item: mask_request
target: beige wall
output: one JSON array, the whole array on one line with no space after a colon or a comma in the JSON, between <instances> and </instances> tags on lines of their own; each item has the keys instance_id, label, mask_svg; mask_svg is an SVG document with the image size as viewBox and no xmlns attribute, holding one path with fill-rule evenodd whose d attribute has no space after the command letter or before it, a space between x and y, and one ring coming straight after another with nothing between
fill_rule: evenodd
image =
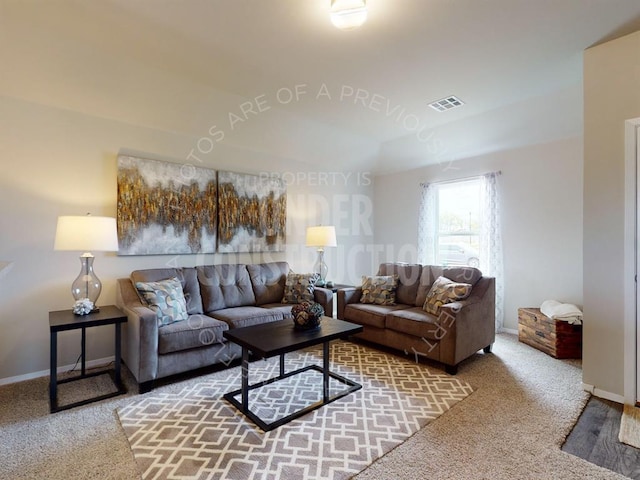
<instances>
[{"instance_id":1,"label":"beige wall","mask_svg":"<svg viewBox=\"0 0 640 480\"><path fill-rule=\"evenodd\" d=\"M287 259L295 271L310 271L315 259L315 250L304 247L305 227L319 223L336 225L339 247L326 250L330 279L346 283L347 271L366 271L373 236L372 181L367 170L344 172L345 159L374 157L379 144L335 127L291 114L272 90L258 91L252 100L218 88L215 80L146 54L133 29L120 28L133 19L95 16L88 10L59 2L13 2L2 10L0 53L6 67L0 78L0 262L11 262L11 268L0 271L0 382L47 370L49 349L48 311L71 307L70 284L79 272L79 261L75 252L53 252L53 241L57 215L86 214L116 215L116 156L122 151L174 162L188 162L210 168L259 174L264 172L282 174L288 185L288 213L287 252L276 255L206 255L118 257L114 254L96 254L95 270L103 282L102 305L115 301L114 280L136 268ZM112 328L88 332L88 349L91 360L113 355ZM61 334L59 365L73 364L79 354L78 332ZM220 65L215 78L226 73ZM203 61L216 62L203 54ZM194 150L199 160L188 156Z\"/></svg>"},{"instance_id":2,"label":"beige wall","mask_svg":"<svg viewBox=\"0 0 640 480\"><path fill-rule=\"evenodd\" d=\"M376 177L374 198L376 254L373 261L416 261L415 252L420 182L435 182L502 170L499 182L501 197L505 280L505 309L504 328L517 330L517 308L522 307L536 307L549 298L582 305L582 143L579 137L545 144L495 153L450 163L431 166L408 172Z\"/></svg>"},{"instance_id":3,"label":"beige wall","mask_svg":"<svg viewBox=\"0 0 640 480\"><path fill-rule=\"evenodd\" d=\"M623 369L624 359L624 304L623 285L624 197L625 168L624 145L625 120L640 117L640 31L587 50L584 55L584 293L584 312L585 316L584 335L583 382L603 391L622 396L624 391Z\"/></svg>"},{"instance_id":4,"label":"beige wall","mask_svg":"<svg viewBox=\"0 0 640 480\"><path fill-rule=\"evenodd\" d=\"M0 273L0 382L48 370L49 362L48 311L70 308L73 302L69 287L80 270L79 253L53 251L57 215L92 214L113 216L116 212L116 158L119 151L133 152L178 163L183 162L197 143L198 137L168 132L7 97L0 96L0 157L2 164L0 179L0 262L11 262L11 268ZM201 155L204 167L259 174L266 172L280 174L288 185L287 251L279 254L148 256L119 257L115 254L96 253L95 269L104 286L99 303L105 305L115 302L115 278L128 276L133 269L161 267L166 265L189 266L206 263L267 261L287 259L296 272L310 271L315 259L315 250L303 246L306 226L320 223L336 225L339 246L326 252L331 279L344 283L346 267L363 272L368 264L361 247L372 243L371 182L367 172L347 174L321 171L313 166L252 149L250 145L234 148L221 142L210 155ZM89 360L113 356L113 327L102 327L87 331ZM60 335L59 365L73 364L80 353L79 332L66 332Z\"/></svg>"}]
</instances>

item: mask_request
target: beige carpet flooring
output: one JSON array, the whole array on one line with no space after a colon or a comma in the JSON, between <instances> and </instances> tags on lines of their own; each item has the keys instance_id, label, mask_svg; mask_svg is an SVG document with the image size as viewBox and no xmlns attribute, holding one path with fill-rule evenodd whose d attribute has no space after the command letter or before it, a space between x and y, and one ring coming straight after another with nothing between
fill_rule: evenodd
<instances>
[{"instance_id":1,"label":"beige carpet flooring","mask_svg":"<svg viewBox=\"0 0 640 480\"><path fill-rule=\"evenodd\" d=\"M621 442L636 448L640 448L640 408L625 404L621 420L619 438L620 442Z\"/></svg>"},{"instance_id":2,"label":"beige carpet flooring","mask_svg":"<svg viewBox=\"0 0 640 480\"><path fill-rule=\"evenodd\" d=\"M581 365L575 361L559 361L518 342L514 335L500 334L491 355L479 353L461 365L458 377L473 387L474 393L356 476L356 480L422 479L624 479L621 476L561 451L560 447L589 397L581 388ZM0 387L0 479L112 479L116 480L139 479L140 475L124 433L116 417L115 409L129 404L140 397L134 393L52 415L48 413L47 377ZM176 393L201 379L196 378L162 387L154 392Z\"/></svg>"}]
</instances>

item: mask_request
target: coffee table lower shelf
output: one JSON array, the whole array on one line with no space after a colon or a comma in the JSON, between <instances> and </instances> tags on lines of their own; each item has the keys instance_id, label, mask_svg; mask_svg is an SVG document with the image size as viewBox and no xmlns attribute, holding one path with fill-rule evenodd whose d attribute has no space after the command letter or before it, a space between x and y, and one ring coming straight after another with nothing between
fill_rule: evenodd
<instances>
[{"instance_id":1,"label":"coffee table lower shelf","mask_svg":"<svg viewBox=\"0 0 640 480\"><path fill-rule=\"evenodd\" d=\"M277 420L267 423L262 419L248 407L244 408L242 404L242 400L239 401L236 397L243 397L241 389L224 394L224 398L233 405L259 427L264 431L270 431L279 427L312 411L330 403L362 388L363 387L359 384L333 372L329 372L330 377L346 385L348 388L329 396L325 388L323 394L323 399ZM248 386L247 393L253 390L304 372L310 370L315 370L323 373L323 369L316 365L310 365L267 380L254 385Z\"/></svg>"}]
</instances>

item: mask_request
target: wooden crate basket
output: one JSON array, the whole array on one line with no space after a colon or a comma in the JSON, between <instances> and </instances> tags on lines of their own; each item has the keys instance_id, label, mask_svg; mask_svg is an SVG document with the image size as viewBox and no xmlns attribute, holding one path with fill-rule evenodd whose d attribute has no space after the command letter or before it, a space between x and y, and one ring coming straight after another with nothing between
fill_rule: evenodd
<instances>
[{"instance_id":1,"label":"wooden crate basket","mask_svg":"<svg viewBox=\"0 0 640 480\"><path fill-rule=\"evenodd\" d=\"M581 358L582 354L582 325L572 325L565 321L557 320L553 320L541 313L540 309L536 308L520 308L518 311L518 323L519 341L527 344L556 358Z\"/></svg>"}]
</instances>

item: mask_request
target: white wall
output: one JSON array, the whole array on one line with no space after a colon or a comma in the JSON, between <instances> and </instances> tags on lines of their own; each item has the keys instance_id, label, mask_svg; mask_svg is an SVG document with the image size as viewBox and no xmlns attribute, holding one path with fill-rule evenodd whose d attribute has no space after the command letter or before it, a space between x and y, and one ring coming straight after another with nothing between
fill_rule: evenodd
<instances>
[{"instance_id":1,"label":"white wall","mask_svg":"<svg viewBox=\"0 0 640 480\"><path fill-rule=\"evenodd\" d=\"M640 31L586 50L584 56L584 97L585 119L584 152L584 285L585 311L583 370L583 381L597 389L620 397L624 395L624 281L624 211L625 165L624 146L625 120L640 117ZM634 358L636 352L627 352Z\"/></svg>"},{"instance_id":2,"label":"white wall","mask_svg":"<svg viewBox=\"0 0 640 480\"><path fill-rule=\"evenodd\" d=\"M517 308L522 307L538 307L544 300L551 299L582 305L582 138L572 138L551 143L495 153L445 164L435 165L412 171L376 177L374 191L374 215L376 251L373 263L384 261L416 262L417 225L420 183L454 179L501 170L502 174L498 180L501 194L505 280L505 311L504 328L517 330Z\"/></svg>"},{"instance_id":3,"label":"white wall","mask_svg":"<svg viewBox=\"0 0 640 480\"><path fill-rule=\"evenodd\" d=\"M0 261L12 262L11 268L0 273L0 382L48 369L49 349L48 311L70 308L73 302L69 287L80 270L79 253L53 251L53 245L57 216L90 212L96 215L116 216L116 156L121 151L182 163L197 144L198 137L158 130L7 97L0 96L0 158L3 166L0 181ZM253 150L251 145L232 147L222 142L209 155L200 155L203 167L259 174L268 172L281 175L288 185L288 211L287 252L279 254L149 256L119 257L115 254L96 253L95 269L104 286L99 303L105 305L115 302L115 278L128 276L133 269L161 267L169 264L181 266L209 263L269 261L287 259L295 271L310 271L315 259L315 250L303 246L306 226L322 223L336 225L339 247L327 251L326 257L330 270L330 278L340 282L346 282L346 267L363 272L368 265L360 251L361 245L372 243L373 234L371 198L372 184L368 173L325 172L322 168ZM87 331L89 360L113 356L113 327L101 327ZM59 365L73 364L80 352L78 331L60 334Z\"/></svg>"},{"instance_id":4,"label":"white wall","mask_svg":"<svg viewBox=\"0 0 640 480\"><path fill-rule=\"evenodd\" d=\"M347 283L347 270L366 271L368 255L362 245L372 244L372 180L367 171L343 172L344 159L373 157L378 148L377 143L329 125L298 117L284 109L273 91L259 91L252 100L216 87L215 79L166 62L160 52L149 56L136 33L134 19L103 16L75 4L15 2L2 9L0 54L6 67L0 78L0 262L12 262L0 275L0 381L47 370L49 350L48 311L71 307L70 285L79 272L78 253L52 251L57 216L73 214L116 215L116 159L119 152L222 170L260 174L279 173L288 184L288 215L287 252L273 255L206 255L118 257L114 254L96 254L95 269L104 286L99 304L114 303L115 278L128 275L132 269L210 263L288 260L294 271L311 271L316 251L303 245L306 226L320 223L336 225L339 247L326 250L330 279ZM88 354L91 360L113 355L112 327L88 331ZM78 332L61 334L59 365L74 363L79 353ZM159 30L160 42L172 43ZM223 65L218 65L219 76L224 76ZM246 102L251 102L251 113L247 113ZM202 61L215 62L207 54Z\"/></svg>"}]
</instances>

